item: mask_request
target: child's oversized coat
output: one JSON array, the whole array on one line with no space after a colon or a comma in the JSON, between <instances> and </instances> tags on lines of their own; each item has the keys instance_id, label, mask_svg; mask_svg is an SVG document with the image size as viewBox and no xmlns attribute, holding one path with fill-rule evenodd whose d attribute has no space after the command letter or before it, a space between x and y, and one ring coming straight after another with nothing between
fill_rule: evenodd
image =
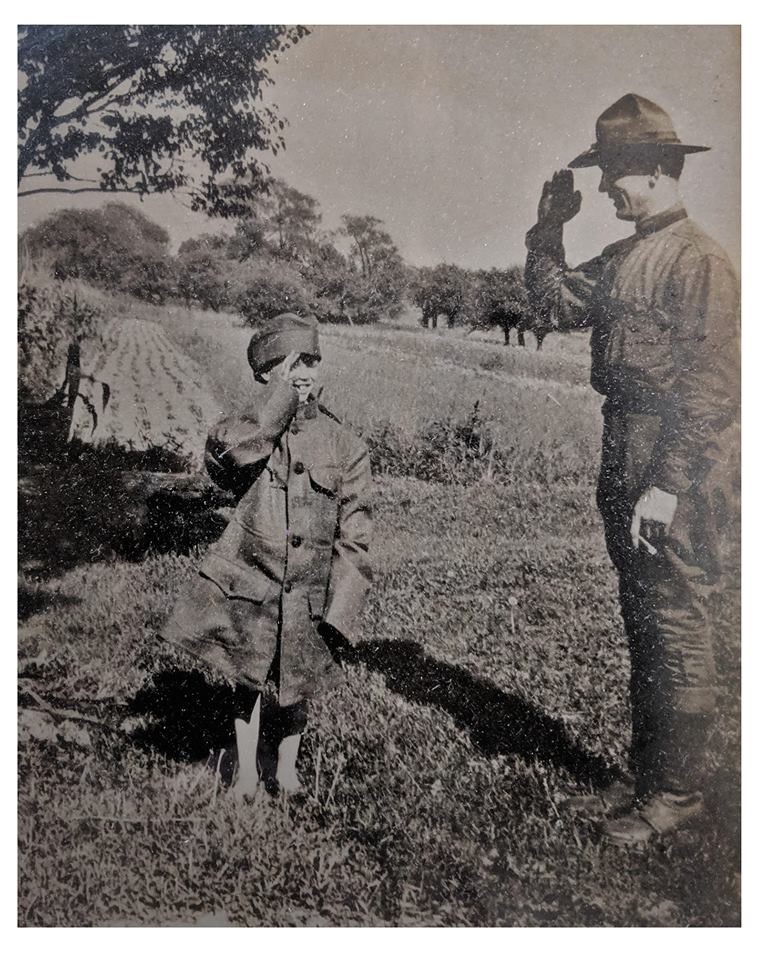
<instances>
[{"instance_id":1,"label":"child's oversized coat","mask_svg":"<svg viewBox=\"0 0 766 960\"><path fill-rule=\"evenodd\" d=\"M299 407L297 393L286 381L278 380L262 390L260 399L247 414L226 419L211 432L206 451L206 465L215 482L241 496L236 511L219 541L210 548L195 579L184 589L162 634L240 682L259 689L265 681L279 644L279 700L284 706L313 695L331 682L335 664L317 628L323 620L354 643L358 619L371 581L369 555L372 482L368 452L363 442L312 399Z\"/></svg>"}]
</instances>

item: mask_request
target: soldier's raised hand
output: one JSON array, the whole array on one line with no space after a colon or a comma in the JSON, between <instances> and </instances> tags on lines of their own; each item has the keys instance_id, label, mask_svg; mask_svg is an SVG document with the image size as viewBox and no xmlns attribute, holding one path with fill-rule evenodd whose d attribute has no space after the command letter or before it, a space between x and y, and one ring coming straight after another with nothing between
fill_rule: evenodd
<instances>
[{"instance_id":1,"label":"soldier's raised hand","mask_svg":"<svg viewBox=\"0 0 766 960\"><path fill-rule=\"evenodd\" d=\"M580 191L575 191L573 174L572 170L561 170L554 173L551 179L544 184L538 207L538 222L547 226L560 226L574 217L580 210L582 198Z\"/></svg>"}]
</instances>

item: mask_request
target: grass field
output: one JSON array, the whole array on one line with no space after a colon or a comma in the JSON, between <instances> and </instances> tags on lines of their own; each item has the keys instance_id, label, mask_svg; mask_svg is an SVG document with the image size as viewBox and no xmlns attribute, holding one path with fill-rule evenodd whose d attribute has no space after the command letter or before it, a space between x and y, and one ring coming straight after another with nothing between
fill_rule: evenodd
<instances>
[{"instance_id":1,"label":"grass field","mask_svg":"<svg viewBox=\"0 0 766 960\"><path fill-rule=\"evenodd\" d=\"M323 327L325 403L379 445L374 586L364 622L364 642L344 664L345 684L314 706L299 765L308 793L300 803L258 796L254 805L239 807L213 768L225 775L232 692L158 644L155 635L180 585L194 572L197 557L154 553L139 562L79 563L51 577L21 584L20 925L496 925L651 926L736 925L739 921L739 673L737 592L730 588L717 599L718 659L725 691L713 742L717 772L700 827L644 850L629 852L603 847L590 826L562 809L561 798L622 765L628 736L627 659L611 571L592 494L599 446L599 402L588 386L587 340L551 336L540 353L454 332ZM212 385L214 406L226 413L246 401L252 380L243 355L248 333L222 317L168 309L161 318L165 332ZM412 452L430 446L451 456L450 469L432 483L418 477ZM470 462L441 443L459 447L466 421L485 444Z\"/></svg>"}]
</instances>

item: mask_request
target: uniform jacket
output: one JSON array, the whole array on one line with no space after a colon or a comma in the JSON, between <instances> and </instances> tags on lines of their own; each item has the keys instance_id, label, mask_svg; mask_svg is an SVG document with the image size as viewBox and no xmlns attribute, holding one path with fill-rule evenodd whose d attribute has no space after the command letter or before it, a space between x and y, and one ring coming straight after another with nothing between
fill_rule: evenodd
<instances>
[{"instance_id":1,"label":"uniform jacket","mask_svg":"<svg viewBox=\"0 0 766 960\"><path fill-rule=\"evenodd\" d=\"M591 327L592 386L605 396L602 459L597 500L605 523L609 553L619 570L636 566L629 533L632 512L639 496L652 485L678 496L677 510L662 547L665 558L671 554L711 583L722 571L722 532L731 521L736 493L737 414L739 402L738 291L735 274L724 251L690 220L680 205L641 223L634 235L607 247L601 255L571 270L566 267L561 228L551 231L537 224L527 235L528 255L524 279L537 314L551 318L562 329Z\"/></svg>"},{"instance_id":2,"label":"uniform jacket","mask_svg":"<svg viewBox=\"0 0 766 960\"><path fill-rule=\"evenodd\" d=\"M634 235L607 247L600 256L570 271L566 266L561 229L551 232L537 225L527 234L528 255L525 274L529 294L539 314L553 317L560 328L591 327L592 386L606 397L613 409L625 415L654 416L657 430L644 457L642 476L635 478L643 490L652 485L675 494L686 491L716 463L727 464L731 453L731 429L736 420L739 399L738 284L726 253L699 228L679 205L640 224Z\"/></svg>"},{"instance_id":3,"label":"uniform jacket","mask_svg":"<svg viewBox=\"0 0 766 960\"><path fill-rule=\"evenodd\" d=\"M211 432L204 455L207 468L215 482L241 498L230 522L219 541L210 548L195 579L180 596L162 635L205 659L230 676L253 687L262 687L278 653L278 682L280 703L285 705L315 694L331 681L335 663L317 627L323 621L354 643L358 620L372 578L369 558L372 482L368 452L364 443L313 398L299 407L297 391L279 379L264 389L251 410L223 421Z\"/></svg>"}]
</instances>

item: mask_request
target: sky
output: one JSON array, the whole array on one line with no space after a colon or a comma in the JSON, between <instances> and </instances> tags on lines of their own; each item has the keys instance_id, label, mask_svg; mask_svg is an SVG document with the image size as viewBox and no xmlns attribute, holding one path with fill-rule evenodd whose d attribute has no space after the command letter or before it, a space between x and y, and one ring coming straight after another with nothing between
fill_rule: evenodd
<instances>
[{"instance_id":1,"label":"sky","mask_svg":"<svg viewBox=\"0 0 766 960\"><path fill-rule=\"evenodd\" d=\"M739 262L740 140L739 30L735 27L707 26L605 27L575 26L318 26L269 69L275 83L267 93L289 122L286 151L268 159L272 172L319 201L326 229L337 227L344 212L379 216L408 261L419 266L451 261L473 269L524 262L524 234L534 220L542 181L594 141L596 116L627 91L655 100L669 112L683 141L711 146L711 151L689 157L681 183L689 211ZM570 262L581 261L632 228L616 220L610 201L597 193L598 171L576 171L576 185L584 194L583 210L567 228L565 238ZM188 237L225 226L194 214L172 197L147 198L140 209L168 229L174 247ZM19 201L20 229L62 206L98 206L105 199L96 194L65 198L43 195Z\"/></svg>"}]
</instances>

